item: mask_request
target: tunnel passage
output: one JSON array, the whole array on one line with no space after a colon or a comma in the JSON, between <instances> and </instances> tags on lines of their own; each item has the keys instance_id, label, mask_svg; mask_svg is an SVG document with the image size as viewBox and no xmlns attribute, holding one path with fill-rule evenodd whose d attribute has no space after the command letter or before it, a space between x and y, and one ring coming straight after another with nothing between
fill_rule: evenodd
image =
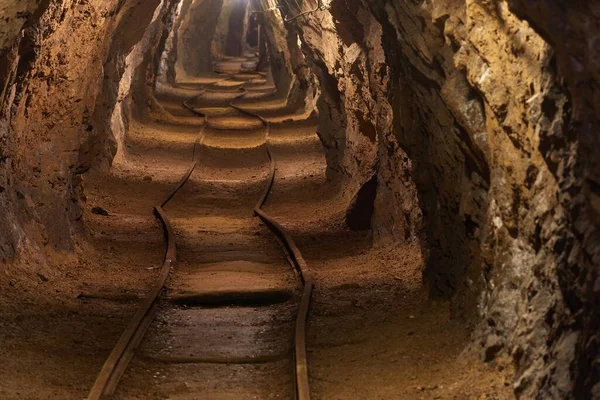
<instances>
[{"instance_id":1,"label":"tunnel passage","mask_svg":"<svg viewBox=\"0 0 600 400\"><path fill-rule=\"evenodd\" d=\"M242 1L238 1L233 3L233 9L229 18L229 24L227 32L226 55L231 56L241 56L243 51L243 44L248 36L244 38L243 35L249 33L244 31L244 27L247 23L245 19L246 15L247 5Z\"/></svg>"},{"instance_id":2,"label":"tunnel passage","mask_svg":"<svg viewBox=\"0 0 600 400\"><path fill-rule=\"evenodd\" d=\"M97 1L6 1L0 8L0 220L1 398L86 398L146 302L148 307L126 346L138 349L123 355L124 369L108 379L116 398L196 397L285 398L540 398L563 399L595 398L598 390L598 181L598 8L593 1L504 1L228 0Z\"/></svg>"},{"instance_id":3,"label":"tunnel passage","mask_svg":"<svg viewBox=\"0 0 600 400\"><path fill-rule=\"evenodd\" d=\"M247 23L247 30L245 42L249 47L254 48L258 48L260 39L260 27L257 16L254 14L250 14Z\"/></svg>"}]
</instances>

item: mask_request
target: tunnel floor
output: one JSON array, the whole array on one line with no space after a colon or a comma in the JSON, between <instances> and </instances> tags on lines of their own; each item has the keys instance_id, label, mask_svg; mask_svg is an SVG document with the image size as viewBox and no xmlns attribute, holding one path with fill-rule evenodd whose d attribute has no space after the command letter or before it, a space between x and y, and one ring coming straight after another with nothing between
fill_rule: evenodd
<instances>
[{"instance_id":1,"label":"tunnel floor","mask_svg":"<svg viewBox=\"0 0 600 400\"><path fill-rule=\"evenodd\" d=\"M285 399L294 397L293 360L293 326L299 293L298 280L275 238L252 212L269 172L263 128L254 118L227 107L245 85L251 94L235 103L260 114L271 122L270 141L277 165L275 182L264 209L288 229L315 275L316 284L310 311L307 345L311 395L317 399L512 399L509 364L501 360L487 366L466 350L470 343L466 326L451 320L447 302L429 300L420 280L421 254L417 244L392 244L373 247L369 234L347 230L344 220L347 205L325 176L326 162L316 130L317 118L292 109L272 92L272 85L260 75L223 80L211 74L155 93L165 112L154 120L138 118L131 120L126 145L109 171L94 170L84 175L86 240L80 243L80 257L65 257L55 276L19 277L1 294L0 369L2 398L84 398L102 364L160 269L164 250L163 232L151 209L177 183L188 167L203 119L180 105L189 98L194 108L210 115L202 146L197 149L198 164L187 183L166 207L177 235L178 263L171 273L157 315L117 389L117 399ZM234 74L243 60L231 59L227 68Z\"/></svg>"}]
</instances>

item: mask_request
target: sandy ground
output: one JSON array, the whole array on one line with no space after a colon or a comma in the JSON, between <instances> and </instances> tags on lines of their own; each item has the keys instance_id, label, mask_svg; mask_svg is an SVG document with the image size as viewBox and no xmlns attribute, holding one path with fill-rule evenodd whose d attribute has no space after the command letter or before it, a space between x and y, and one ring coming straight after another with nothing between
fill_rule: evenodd
<instances>
[{"instance_id":1,"label":"sandy ground","mask_svg":"<svg viewBox=\"0 0 600 400\"><path fill-rule=\"evenodd\" d=\"M317 278L309 321L308 344L311 389L314 399L513 399L510 386L511 366L503 360L484 365L470 348L468 333L460 323L450 319L448 303L428 300L420 278L422 261L419 247L413 243L373 246L369 232L349 232L343 221L347 205L325 175L325 160L316 131L316 119L287 108L260 76L243 76L213 85L193 102L194 108L210 114L203 145L197 152L198 165L186 185L165 208L177 233L178 264L170 276L160 311L118 389L118 399L294 399L292 336L300 284L275 239L251 212L268 175L263 126L254 119L226 107L243 83L256 90L239 104L262 113L272 122L271 143L277 164L276 181L264 209L289 229ZM152 206L166 195L189 167L203 119L183 109L180 103L217 78L209 77L164 90L156 97L172 115L163 121L132 121L124 158L109 171L92 171L84 176L85 234L76 255L56 255L56 259L39 261L60 265L53 276L26 274L15 262L0 279L0 344L0 399L82 399L88 392L103 362L158 272L165 247L162 230L152 213ZM239 61L227 60L227 69Z\"/></svg>"}]
</instances>

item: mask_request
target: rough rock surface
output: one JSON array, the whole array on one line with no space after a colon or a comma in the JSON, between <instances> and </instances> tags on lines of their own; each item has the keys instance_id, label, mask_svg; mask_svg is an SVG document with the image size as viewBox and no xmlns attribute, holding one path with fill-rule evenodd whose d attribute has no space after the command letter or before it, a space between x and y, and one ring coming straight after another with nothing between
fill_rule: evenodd
<instances>
[{"instance_id":1,"label":"rough rock surface","mask_svg":"<svg viewBox=\"0 0 600 400\"><path fill-rule=\"evenodd\" d=\"M27 261L39 267L46 265L44 248L63 252L72 250L71 221L78 218L78 201L74 176L77 170L78 150L88 131L87 119L92 111L102 76L103 55L107 50L107 37L111 30L116 1L93 5L73 5L52 1L41 16L24 29L2 58L4 85L1 110L2 118L2 198L1 227L1 255L4 260L15 257L21 252L30 252L35 261Z\"/></svg>"},{"instance_id":2,"label":"rough rock surface","mask_svg":"<svg viewBox=\"0 0 600 400\"><path fill-rule=\"evenodd\" d=\"M287 28L299 33L307 60L321 84L320 112L331 125L320 125L320 133L327 148L330 174L341 178L347 191L352 194L376 172L378 184L372 225L379 240L419 238L426 261L424 274L432 293L453 296L455 313L478 324L486 359L506 348L518 366L514 389L518 395L560 398L597 396L598 313L594 310L598 305L598 137L597 66L599 9L589 1L573 6L565 2L405 1L370 2L357 0L320 2L325 8L287 23ZM299 10L285 9L287 16L297 15ZM314 2L306 2L303 12L314 7Z\"/></svg>"},{"instance_id":3,"label":"rough rock surface","mask_svg":"<svg viewBox=\"0 0 600 400\"><path fill-rule=\"evenodd\" d=\"M320 96L320 89L315 77L308 65L301 49L300 38L296 32L286 28L281 14L272 12L274 6L270 0L260 0L251 8L256 14L261 24L261 35L266 44L270 65L270 69L276 86L281 94L287 97L291 108L303 108L307 111L314 110L317 100Z\"/></svg>"},{"instance_id":4,"label":"rough rock surface","mask_svg":"<svg viewBox=\"0 0 600 400\"><path fill-rule=\"evenodd\" d=\"M45 10L50 1L36 0L22 0L20 1L3 1L0 5L0 16L2 20L0 27L0 55L2 55L10 48L21 32L22 28L35 22Z\"/></svg>"},{"instance_id":5,"label":"rough rock surface","mask_svg":"<svg viewBox=\"0 0 600 400\"><path fill-rule=\"evenodd\" d=\"M76 246L80 218L80 175L88 169L94 160L110 160L118 147L105 144L114 143L124 134L126 116L121 115L121 103L128 95L132 72L141 62L150 47L149 37L157 30L161 17L174 2L157 0L146 2L106 0L101 2L61 1L41 2L37 19L28 21L0 58L3 91L0 106L0 227L0 258L5 262L19 257L30 272L38 270L52 276L53 255L66 263ZM151 24L156 30L147 29Z\"/></svg>"}]
</instances>

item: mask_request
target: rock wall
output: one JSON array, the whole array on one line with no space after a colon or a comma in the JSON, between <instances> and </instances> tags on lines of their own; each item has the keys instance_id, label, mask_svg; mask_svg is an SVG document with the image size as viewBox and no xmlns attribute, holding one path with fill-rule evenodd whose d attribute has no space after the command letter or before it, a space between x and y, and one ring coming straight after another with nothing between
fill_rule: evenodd
<instances>
[{"instance_id":1,"label":"rock wall","mask_svg":"<svg viewBox=\"0 0 600 400\"><path fill-rule=\"evenodd\" d=\"M135 2L126 2L120 12L120 17L116 26L106 62L103 69L104 73L101 92L96 103L91 122L92 129L88 139L80 154L80 164L84 167L110 165L113 161L122 160L126 157L125 141L128 129L128 122L132 111L138 111L138 117L143 117L150 108L157 107L152 91L156 69L160 62L158 47L163 46L165 41L162 37L167 34L162 28L180 1L149 0L142 6ZM137 95L137 101L133 101L133 95Z\"/></svg>"},{"instance_id":2,"label":"rock wall","mask_svg":"<svg viewBox=\"0 0 600 400\"><path fill-rule=\"evenodd\" d=\"M53 264L67 263L76 248L81 214L79 207L80 193L80 175L88 169L96 158L109 160L116 149L103 145L116 134L124 134L113 129L115 120L124 121L117 114L130 77L130 72L139 62L128 56L149 44L143 41L147 27L166 10L167 2L155 1L144 2L108 0L90 2L54 0L40 3L39 13L32 16L5 50L0 58L0 77L4 89L0 101L0 260L20 265L25 273L34 277L41 270L45 276L53 276Z\"/></svg>"},{"instance_id":3,"label":"rock wall","mask_svg":"<svg viewBox=\"0 0 600 400\"><path fill-rule=\"evenodd\" d=\"M319 86L314 75L308 65L305 57L300 48L299 37L296 32L285 28L282 14L275 10L276 2L272 0L256 0L251 8L255 11L261 26L261 34L266 43L270 67L270 71L273 76L274 82L281 96L287 97L290 109L294 110L303 108L308 111L314 109L316 100L320 97Z\"/></svg>"},{"instance_id":4,"label":"rock wall","mask_svg":"<svg viewBox=\"0 0 600 400\"><path fill-rule=\"evenodd\" d=\"M453 295L456 314L479 317L484 360L489 361L503 348L512 354L517 365L515 392L528 397L540 392L545 384L551 398L563 398L570 393L568 376L546 383L550 376L564 374L569 362L550 362L547 342L559 328L547 315L568 316L561 294L557 289L557 275L553 265L555 251L543 245L559 232L542 232L564 216L557 202L558 184L549 169L541 142L551 132L565 132L568 118L568 100L552 65L552 48L525 22L516 17L504 2L473 1L462 4L448 1L422 7L406 2L396 2L380 12L381 20L387 19L388 28L396 32L399 52L395 53L400 78L395 89L400 111L407 114L396 131L421 173L414 174L425 219L425 242L430 252L424 277L443 293Z\"/></svg>"},{"instance_id":5,"label":"rock wall","mask_svg":"<svg viewBox=\"0 0 600 400\"><path fill-rule=\"evenodd\" d=\"M387 95L391 82L382 41L382 26L371 12L358 6L360 2L331 2L329 10L321 10L298 17L287 24L288 29L298 35L308 64L319 81L321 93L317 106L320 114L318 132L325 148L328 164L328 174L332 182L342 181L343 193L351 205L350 214L362 213L356 207L370 209L376 203L374 215L376 236L382 240L394 239L407 240L415 236L415 230L421 217L416 202L416 190L410 175L410 161L393 134L393 112ZM290 19L308 10L313 10L319 3L312 1L302 3L303 9L285 9L284 13ZM364 185L375 186L377 191L360 190ZM359 198L359 193L372 193L370 199Z\"/></svg>"},{"instance_id":6,"label":"rock wall","mask_svg":"<svg viewBox=\"0 0 600 400\"><path fill-rule=\"evenodd\" d=\"M557 201L562 214L542 225L541 240L550 257L545 266L554 269L568 313L560 314L561 309L549 308L546 318L551 332L548 359L555 359L556 364L546 367L552 379L542 383L542 395L553 392L545 386L555 383L566 389L572 385L572 398L600 398L600 278L599 274L600 258L600 143L598 130L600 115L600 62L600 4L593 1L570 2L563 0L551 2L532 2L509 0L511 11L525 20L547 41L554 51L553 66L569 100L564 130L551 129L541 137L540 149L552 175L558 184ZM517 354L527 361L534 355L521 348ZM524 371L523 378L530 378L538 365L533 364L534 368ZM552 98L544 104L546 111L554 112ZM562 360L569 361L568 366L559 366ZM546 301L543 297L535 299L539 303ZM537 297L534 291L531 297Z\"/></svg>"},{"instance_id":7,"label":"rock wall","mask_svg":"<svg viewBox=\"0 0 600 400\"><path fill-rule=\"evenodd\" d=\"M154 84L155 88L162 86L175 85L176 77L176 70L175 66L177 62L177 45L180 27L183 20L182 15L186 15L192 0L181 0L175 3L165 16L165 21L161 38L157 46L155 56L157 60L155 67L155 72L156 78Z\"/></svg>"},{"instance_id":8,"label":"rock wall","mask_svg":"<svg viewBox=\"0 0 600 400\"><path fill-rule=\"evenodd\" d=\"M46 10L50 2L47 0L22 0L20 1L3 1L0 5L0 14L2 21L0 28L0 56L3 56L11 47L20 34L24 26L28 26L36 22L42 13Z\"/></svg>"},{"instance_id":9,"label":"rock wall","mask_svg":"<svg viewBox=\"0 0 600 400\"><path fill-rule=\"evenodd\" d=\"M303 1L301 10L285 9L287 16L321 7L286 24L287 29L299 34L307 61L321 85L319 133L327 150L330 175L341 179L351 205L348 216L361 215L354 207L369 209L365 196L375 196L372 228L378 240L420 240L427 263L423 276L433 295L451 296L455 315L475 323L481 342L483 360L490 360L503 349L513 356L516 365L515 394L527 398L591 398L598 395L598 288L599 243L598 226L598 114L598 23L599 9L590 0L573 5L564 1L423 1L393 0L373 2L359 0Z\"/></svg>"}]
</instances>

